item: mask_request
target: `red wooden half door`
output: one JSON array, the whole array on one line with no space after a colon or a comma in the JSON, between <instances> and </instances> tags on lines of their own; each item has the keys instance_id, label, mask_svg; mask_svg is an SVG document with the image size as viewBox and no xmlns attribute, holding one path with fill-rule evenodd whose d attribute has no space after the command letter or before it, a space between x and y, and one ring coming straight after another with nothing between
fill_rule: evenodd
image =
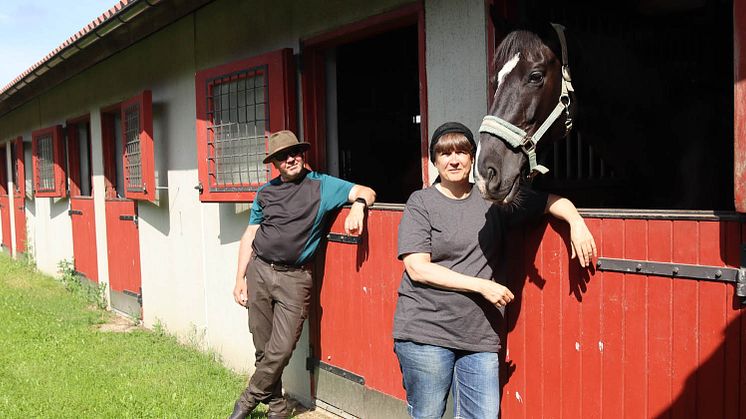
<instances>
[{"instance_id":1,"label":"red wooden half door","mask_svg":"<svg viewBox=\"0 0 746 419\"><path fill-rule=\"evenodd\" d=\"M22 137L18 137L13 143L13 152L11 157L13 164L12 172L13 178L14 201L13 206L15 225L15 243L17 252L25 252L27 236L26 231L25 196L25 174L24 145Z\"/></svg>"},{"instance_id":2,"label":"red wooden half door","mask_svg":"<svg viewBox=\"0 0 746 419\"><path fill-rule=\"evenodd\" d=\"M141 284L139 240L137 222L136 203L130 200L106 200L106 215L109 273L110 286L113 291L122 292L132 295L139 295Z\"/></svg>"},{"instance_id":3,"label":"red wooden half door","mask_svg":"<svg viewBox=\"0 0 746 419\"><path fill-rule=\"evenodd\" d=\"M70 199L71 208L69 212L70 213L73 236L73 250L75 269L89 279L98 283L97 267L97 258L96 235L94 209L94 200L90 197L76 197Z\"/></svg>"},{"instance_id":4,"label":"red wooden half door","mask_svg":"<svg viewBox=\"0 0 746 419\"><path fill-rule=\"evenodd\" d=\"M11 249L10 215L11 208L8 190L8 186L7 165L5 156L6 152L5 146L0 147L0 222L2 225L2 243L7 249Z\"/></svg>"}]
</instances>

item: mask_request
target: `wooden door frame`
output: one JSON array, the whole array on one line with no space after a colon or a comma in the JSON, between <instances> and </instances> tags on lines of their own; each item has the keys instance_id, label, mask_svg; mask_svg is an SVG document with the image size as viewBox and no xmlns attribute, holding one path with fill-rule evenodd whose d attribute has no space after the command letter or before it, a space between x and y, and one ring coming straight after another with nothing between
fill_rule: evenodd
<instances>
[{"instance_id":1,"label":"wooden door frame","mask_svg":"<svg viewBox=\"0 0 746 419\"><path fill-rule=\"evenodd\" d=\"M308 155L308 163L316 170L326 170L326 99L324 61L324 51L342 44L360 40L409 25L416 25L418 34L418 63L420 114L422 184L424 188L429 185L429 159L427 103L427 84L425 42L425 12L422 0L389 12L367 18L312 37L301 40L301 47L303 64L301 78L301 85L303 101L303 121L304 137L311 145Z\"/></svg>"}]
</instances>

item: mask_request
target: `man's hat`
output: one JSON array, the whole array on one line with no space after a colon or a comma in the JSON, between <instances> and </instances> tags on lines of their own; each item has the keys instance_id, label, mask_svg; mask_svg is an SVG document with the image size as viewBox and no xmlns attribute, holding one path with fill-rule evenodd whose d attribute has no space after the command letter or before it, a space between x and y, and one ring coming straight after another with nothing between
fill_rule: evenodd
<instances>
[{"instance_id":1,"label":"man's hat","mask_svg":"<svg viewBox=\"0 0 746 419\"><path fill-rule=\"evenodd\" d=\"M449 133L458 133L464 135L471 145L473 150L476 150L477 146L472 133L466 126L458 122L446 122L438 127L433 133L430 144L430 158L433 163L435 160L435 146L442 135Z\"/></svg>"},{"instance_id":2,"label":"man's hat","mask_svg":"<svg viewBox=\"0 0 746 419\"><path fill-rule=\"evenodd\" d=\"M286 150L293 149L300 149L300 151L307 151L310 147L310 143L299 141L295 134L288 130L284 130L273 133L269 138L269 150L268 155L264 158L263 163L266 164L273 160L276 155L281 153Z\"/></svg>"}]
</instances>

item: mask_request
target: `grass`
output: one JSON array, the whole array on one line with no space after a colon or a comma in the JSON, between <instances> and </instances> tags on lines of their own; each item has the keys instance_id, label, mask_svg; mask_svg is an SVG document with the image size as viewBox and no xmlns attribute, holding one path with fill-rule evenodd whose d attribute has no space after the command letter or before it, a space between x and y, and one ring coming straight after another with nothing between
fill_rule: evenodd
<instances>
[{"instance_id":1,"label":"grass","mask_svg":"<svg viewBox=\"0 0 746 419\"><path fill-rule=\"evenodd\" d=\"M0 253L0 418L215 418L227 416L237 396L245 385L245 378L223 367L211 356L177 343L175 339L162 331L158 333L142 330L125 333L100 332L96 326L108 321L111 314L96 308L83 293L68 292L61 282L35 272L27 266Z\"/></svg>"}]
</instances>

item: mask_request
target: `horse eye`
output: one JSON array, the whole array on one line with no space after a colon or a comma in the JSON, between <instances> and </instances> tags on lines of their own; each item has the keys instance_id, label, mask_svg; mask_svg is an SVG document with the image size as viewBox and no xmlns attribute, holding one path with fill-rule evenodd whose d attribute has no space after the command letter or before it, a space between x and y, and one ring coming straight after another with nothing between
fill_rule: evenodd
<instances>
[{"instance_id":1,"label":"horse eye","mask_svg":"<svg viewBox=\"0 0 746 419\"><path fill-rule=\"evenodd\" d=\"M529 76L529 82L532 83L540 83L543 81L543 77L544 77L542 73L538 71L533 71Z\"/></svg>"}]
</instances>

